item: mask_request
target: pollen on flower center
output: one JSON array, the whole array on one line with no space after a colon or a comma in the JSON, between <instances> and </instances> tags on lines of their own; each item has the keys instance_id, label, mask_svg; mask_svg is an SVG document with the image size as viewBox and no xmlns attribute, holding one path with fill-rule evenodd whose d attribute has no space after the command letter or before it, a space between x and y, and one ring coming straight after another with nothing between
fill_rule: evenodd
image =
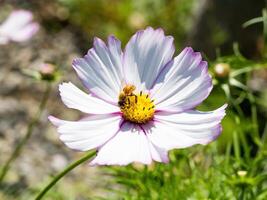
<instances>
[{"instance_id":1,"label":"pollen on flower center","mask_svg":"<svg viewBox=\"0 0 267 200\"><path fill-rule=\"evenodd\" d=\"M155 106L153 102L150 98L148 94L143 94L142 91L138 94L133 93L135 89L135 86L131 85L127 85L122 89L124 90L120 93L119 98L118 104L123 115L124 119L132 122L141 124L145 123L149 121L153 118L155 110Z\"/></svg>"}]
</instances>

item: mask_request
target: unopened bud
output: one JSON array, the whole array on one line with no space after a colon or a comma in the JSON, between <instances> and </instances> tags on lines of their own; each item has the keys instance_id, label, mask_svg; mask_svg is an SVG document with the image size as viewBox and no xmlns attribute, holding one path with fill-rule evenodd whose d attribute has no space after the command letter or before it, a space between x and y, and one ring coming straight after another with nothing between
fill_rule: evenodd
<instances>
[{"instance_id":1,"label":"unopened bud","mask_svg":"<svg viewBox=\"0 0 267 200\"><path fill-rule=\"evenodd\" d=\"M217 63L214 68L214 70L216 77L223 78L225 78L229 76L230 72L230 65L226 63Z\"/></svg>"},{"instance_id":2,"label":"unopened bud","mask_svg":"<svg viewBox=\"0 0 267 200\"><path fill-rule=\"evenodd\" d=\"M48 63L43 63L40 67L39 74L40 72L41 78L42 80L51 81L55 79L55 74L56 70L55 69L55 65Z\"/></svg>"}]
</instances>

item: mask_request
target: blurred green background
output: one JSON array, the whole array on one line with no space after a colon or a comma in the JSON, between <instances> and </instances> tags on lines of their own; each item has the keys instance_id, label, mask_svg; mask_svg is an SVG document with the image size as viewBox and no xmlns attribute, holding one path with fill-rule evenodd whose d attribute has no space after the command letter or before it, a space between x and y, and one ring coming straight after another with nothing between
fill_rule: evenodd
<instances>
[{"instance_id":1,"label":"blurred green background","mask_svg":"<svg viewBox=\"0 0 267 200\"><path fill-rule=\"evenodd\" d=\"M44 62L54 63L61 77L52 86L52 93L36 127L22 154L13 164L5 179L0 185L0 199L6 200L19 199L26 200L31 199L53 176L67 165L82 155L67 148L58 139L56 131L48 121L47 116L51 114L64 118L76 119L82 116L79 112L65 108L59 98L57 85L63 81L71 81L82 86L71 67L72 60L85 54L92 45L93 37L97 36L104 40L111 34L120 39L124 45L135 32L148 26L163 28L166 34L174 36L177 55L185 46L192 46L196 51L200 51L209 64L209 70L213 77L214 88L210 96L198 109L203 110L212 110L223 104L228 103L227 115L223 121L223 132L217 141L205 146L198 145L188 149L170 151L170 165L155 163L150 166L135 164L125 167L91 167L83 165L73 171L57 184L44 199L59 200L118 199L187 199L191 200L230 199L253 199L262 200L267 199L267 151L266 147L267 131L267 61L266 40L267 20L264 0L133 0L4 0L0 1L0 24L13 9L26 9L32 11L41 28L37 35L29 41L22 44L13 43L0 47L0 167L2 167L16 145L25 134L28 124L35 115L47 83L34 80L24 74L25 70L36 70ZM257 17L263 20L247 27L243 27L244 23ZM218 72L218 64L223 64L223 73Z\"/></svg>"}]
</instances>

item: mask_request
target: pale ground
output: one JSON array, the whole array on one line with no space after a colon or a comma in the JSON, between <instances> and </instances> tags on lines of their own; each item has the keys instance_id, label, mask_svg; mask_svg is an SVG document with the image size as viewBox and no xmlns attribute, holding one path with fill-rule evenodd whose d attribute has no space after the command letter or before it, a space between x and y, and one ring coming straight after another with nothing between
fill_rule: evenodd
<instances>
[{"instance_id":1,"label":"pale ground","mask_svg":"<svg viewBox=\"0 0 267 200\"><path fill-rule=\"evenodd\" d=\"M74 34L67 30L51 35L46 34L42 29L35 38L24 44L11 44L7 46L1 47L0 56L0 156L0 165L8 158L17 142L21 139L26 132L27 123L33 118L38 108L45 84L33 80L22 73L21 69L37 69L42 62L47 61L55 63L65 72L59 82L71 80L79 84L79 80L71 66L72 58L80 56L74 40ZM8 190L12 191L10 196L4 194L0 189L0 199L28 199L27 193L33 188L39 187L48 180L50 175L54 175L61 170L68 164L83 155L71 150L58 140L56 129L48 121L47 116L50 114L67 119L75 120L81 117L79 112L66 108L62 103L59 97L58 90L58 82L53 84L53 90L47 106L41 117L40 123L34 130L32 137L28 142L21 155L13 164L11 169L6 178L4 186L9 185ZM90 167L84 164L66 177L58 185L59 190L63 193L70 199L80 199L89 198L92 194L101 195L103 189L107 183L97 168ZM23 198L19 197L21 191Z\"/></svg>"}]
</instances>

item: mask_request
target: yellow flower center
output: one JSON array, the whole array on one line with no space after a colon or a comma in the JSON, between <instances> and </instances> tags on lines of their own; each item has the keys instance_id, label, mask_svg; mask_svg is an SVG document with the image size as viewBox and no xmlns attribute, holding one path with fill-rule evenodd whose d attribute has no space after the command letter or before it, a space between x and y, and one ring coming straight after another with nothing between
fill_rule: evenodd
<instances>
[{"instance_id":1,"label":"yellow flower center","mask_svg":"<svg viewBox=\"0 0 267 200\"><path fill-rule=\"evenodd\" d=\"M132 121L130 122L141 124L145 123L149 121L154 118L153 117L155 112L155 106L153 102L154 101L150 99L148 94L143 94L142 91L138 94L133 93L135 89L135 86L131 85L127 85L122 89L124 90L120 93L119 98L118 104L125 120Z\"/></svg>"}]
</instances>

